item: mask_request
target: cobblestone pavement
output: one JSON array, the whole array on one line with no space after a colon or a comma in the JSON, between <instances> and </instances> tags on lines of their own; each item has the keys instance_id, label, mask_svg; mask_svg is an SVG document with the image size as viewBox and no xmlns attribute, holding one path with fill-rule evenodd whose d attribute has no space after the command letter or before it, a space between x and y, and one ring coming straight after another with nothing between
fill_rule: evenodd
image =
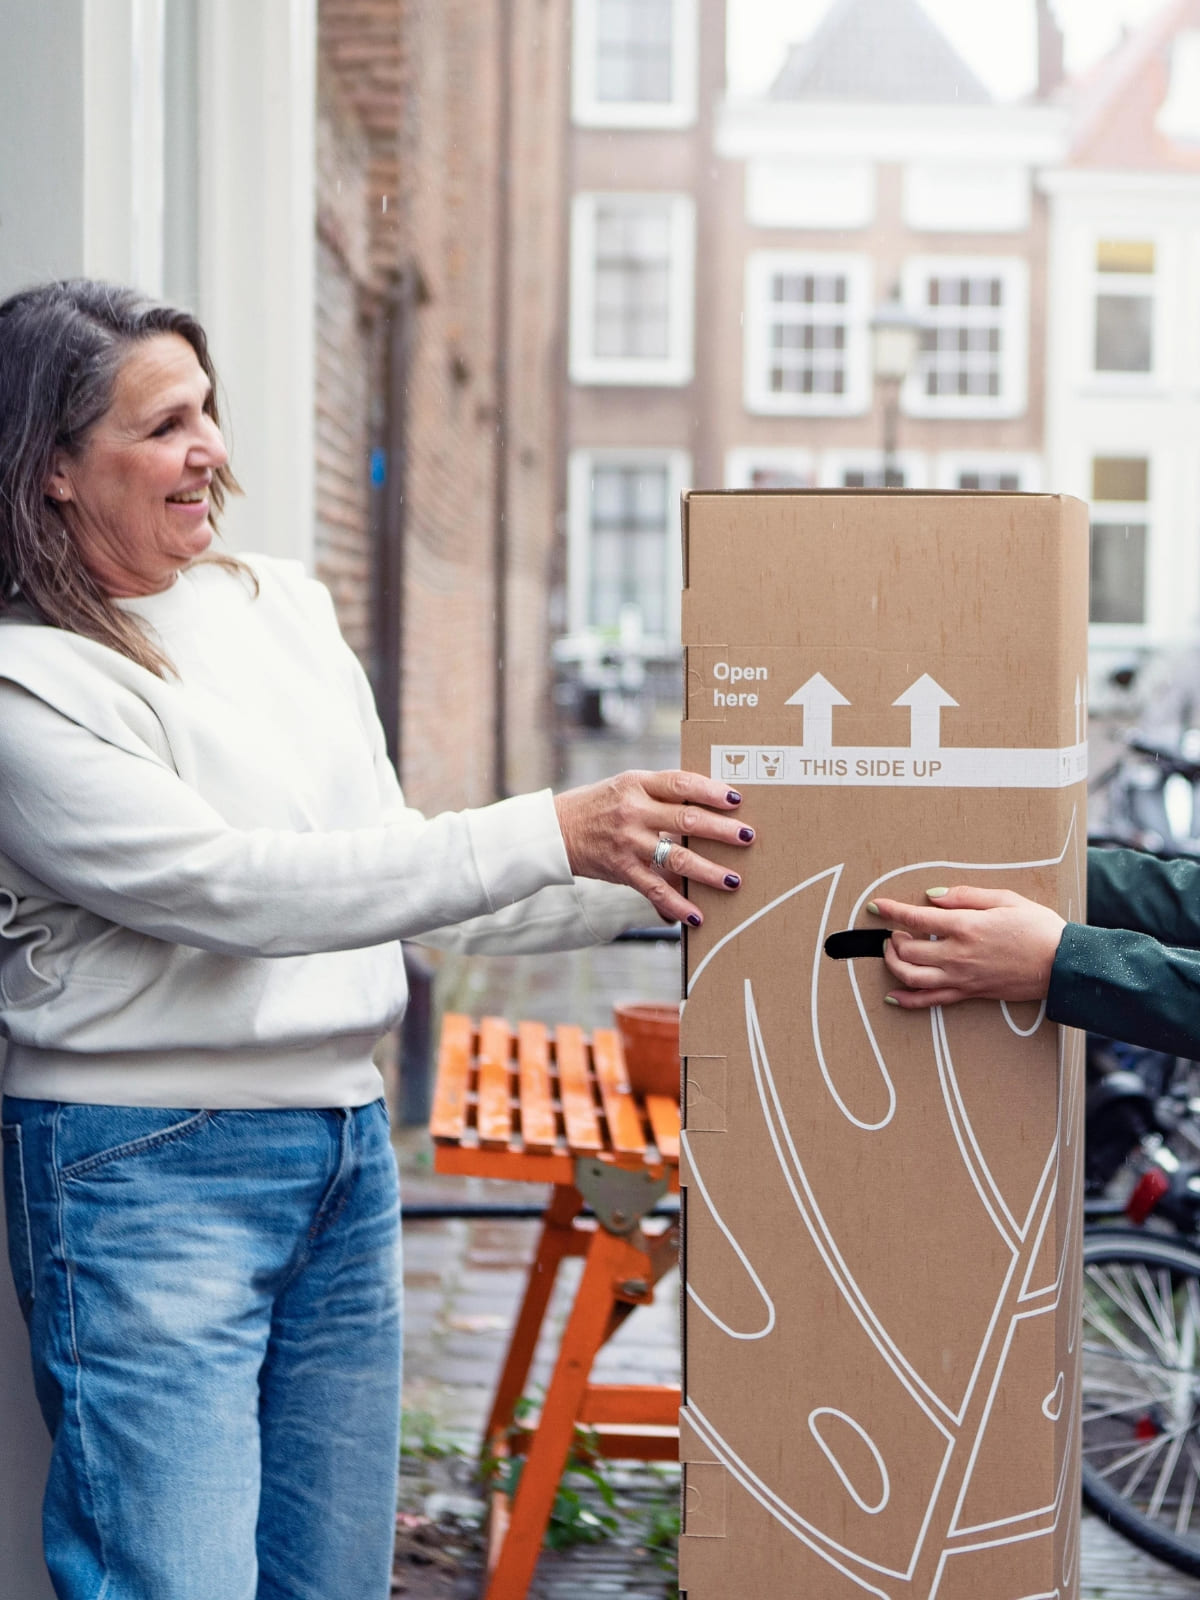
<instances>
[{"instance_id":1,"label":"cobblestone pavement","mask_svg":"<svg viewBox=\"0 0 1200 1600\"><path fill-rule=\"evenodd\" d=\"M404 1195L411 1216L405 1225L407 1446L401 1478L401 1521L395 1593L407 1600L465 1600L479 1594L483 1544L478 1524L483 1509L473 1471L480 1435L537 1231L536 1221L417 1220L413 1214L425 1202L541 1203L546 1192L536 1187L440 1177L432 1172L430 1144L423 1130L404 1130L398 1139ZM589 1029L609 1023L614 998L673 999L678 995L678 951L671 945L613 947L551 958L510 958L448 962L438 975L439 1003L471 1014L579 1022ZM620 1513L616 1534L602 1543L543 1553L529 1600L661 1600L676 1593L668 1552L654 1548L655 1535L668 1536L677 1507L678 1471L654 1465L607 1469ZM1092 1516L1084 1516L1081 1600L1200 1600L1200 1584L1146 1557ZM630 1316L600 1357L599 1376L646 1382L678 1382L677 1276L664 1278L654 1304ZM599 740L573 751L576 780L629 766L674 764L669 738L630 749ZM582 1263L573 1260L563 1266L530 1382L534 1390L547 1383L557 1338ZM599 1514L606 1508L595 1493L586 1502Z\"/></svg>"},{"instance_id":2,"label":"cobblestone pavement","mask_svg":"<svg viewBox=\"0 0 1200 1600\"><path fill-rule=\"evenodd\" d=\"M473 1472L478 1443L537 1227L531 1222L458 1221L410 1223L405 1229L407 1298L406 1403L412 1436L401 1487L401 1505L411 1513L439 1512L462 1497L479 1500ZM610 1471L622 1514L617 1535L603 1544L544 1553L529 1600L587 1600L620 1594L627 1600L660 1600L676 1592L662 1552L647 1547L647 1538L675 1512L678 1477L670 1468L632 1466ZM1139 1551L1093 1516L1084 1515L1081 1600L1200 1600L1200 1582L1170 1570ZM599 1377L649 1382L678 1382L677 1278L664 1278L655 1303L632 1316L600 1357ZM404 1561L400 1569L408 1600L458 1600L479 1594L480 1542L467 1528L451 1571ZM532 1375L532 1388L545 1387L557 1338L581 1264L566 1263ZM424 1175L422 1142L410 1138L405 1148L406 1192L410 1199L448 1193L447 1183ZM538 1192L523 1186L490 1185L495 1198L526 1198ZM430 1460L420 1456L421 1434L450 1454ZM604 1511L595 1495L590 1504Z\"/></svg>"}]
</instances>

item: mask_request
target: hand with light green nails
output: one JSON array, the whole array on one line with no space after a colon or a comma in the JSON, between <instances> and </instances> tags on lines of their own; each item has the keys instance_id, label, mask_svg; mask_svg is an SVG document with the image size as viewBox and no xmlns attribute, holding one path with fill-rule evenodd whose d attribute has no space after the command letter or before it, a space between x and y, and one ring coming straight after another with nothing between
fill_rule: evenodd
<instances>
[{"instance_id":1,"label":"hand with light green nails","mask_svg":"<svg viewBox=\"0 0 1200 1600\"><path fill-rule=\"evenodd\" d=\"M1066 923L1051 909L1010 891L962 886L929 888L925 893L931 904L922 907L880 897L866 908L892 931L883 954L888 970L901 986L888 993L886 1002L903 1009L925 1009L973 998L1012 1002L1045 999L1057 950Z\"/></svg>"}]
</instances>

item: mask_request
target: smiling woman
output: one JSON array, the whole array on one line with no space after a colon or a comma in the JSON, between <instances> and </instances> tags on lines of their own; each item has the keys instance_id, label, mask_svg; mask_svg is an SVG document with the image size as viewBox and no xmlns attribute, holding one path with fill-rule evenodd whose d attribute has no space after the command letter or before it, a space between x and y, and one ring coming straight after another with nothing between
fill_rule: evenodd
<instances>
[{"instance_id":1,"label":"smiling woman","mask_svg":"<svg viewBox=\"0 0 1200 1600\"><path fill-rule=\"evenodd\" d=\"M130 353L116 376L111 403L77 452L59 450L48 484L90 576L112 597L131 597L158 592L173 583L180 570L207 550L215 533L210 520L212 483L229 458L212 407L212 382L187 340L177 333L160 333L147 339Z\"/></svg>"},{"instance_id":2,"label":"smiling woman","mask_svg":"<svg viewBox=\"0 0 1200 1600\"><path fill-rule=\"evenodd\" d=\"M6 358L0 365L0 471L9 512L0 541L0 613L7 603L30 608L47 622L109 647L158 675L170 670L168 661L136 617L111 601L163 589L184 563L164 553L186 542L192 560L210 544L227 493L238 491L221 438L213 368L204 329L191 315L115 286L79 281L14 294L0 309ZM165 507L168 496L204 490L205 513ZM126 501L126 472L145 483L147 513L137 518L134 490ZM167 539L166 517L198 519L186 540ZM227 554L211 557L231 570L242 566ZM151 558L153 542L162 544L164 554Z\"/></svg>"},{"instance_id":3,"label":"smiling woman","mask_svg":"<svg viewBox=\"0 0 1200 1600\"><path fill-rule=\"evenodd\" d=\"M405 1010L402 939L507 953L597 944L658 914L702 920L680 879L726 894L739 886L728 853L751 843L734 790L689 772L628 773L554 797L547 791L427 819L408 806L389 763L364 673L337 630L330 595L295 563L210 549L230 475L204 333L192 318L121 288L80 281L39 286L0 304L0 1038L9 1041L1 1122L9 1257L30 1340L37 1392L54 1443L42 1525L46 1557L59 1600L247 1600L306 1594L326 1600L386 1600L394 1520L401 1336L396 1175L372 1047ZM718 863L695 847L706 839L726 847Z\"/></svg>"}]
</instances>

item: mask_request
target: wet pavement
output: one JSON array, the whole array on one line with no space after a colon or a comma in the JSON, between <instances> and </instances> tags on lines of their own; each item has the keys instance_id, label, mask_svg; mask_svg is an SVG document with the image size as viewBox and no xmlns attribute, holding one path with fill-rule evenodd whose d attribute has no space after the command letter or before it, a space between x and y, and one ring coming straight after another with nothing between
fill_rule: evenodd
<instances>
[{"instance_id":1,"label":"wet pavement","mask_svg":"<svg viewBox=\"0 0 1200 1600\"><path fill-rule=\"evenodd\" d=\"M482 1500L475 1469L481 1433L537 1233L536 1220L420 1220L417 1213L430 1203L541 1205L547 1191L536 1186L443 1177L432 1172L432 1150L423 1129L407 1129L397 1135L405 1203L406 1354L405 1399L407 1439L402 1467L395 1594L410 1600L467 1600L481 1592ZM546 958L452 958L439 969L435 996L441 1009L578 1024L590 1029L609 1024L614 999L674 1000L679 993L678 947L656 944L613 947ZM613 1509L594 1485L576 1480L575 1534L590 1528L586 1515L615 1518L615 1530L600 1542L543 1552L529 1600L659 1600L676 1594L671 1553L678 1508L678 1471L670 1466L613 1464L603 1470ZM1200 1580L1185 1577L1140 1552L1091 1515L1084 1515L1080 1600L1200 1600ZM638 1382L679 1383L678 1278L674 1272L661 1282L654 1305L636 1310L601 1354L598 1377ZM666 732L632 746L601 738L582 741L571 749L571 780L580 781L628 766L674 765L677 746ZM531 1376L531 1392L544 1388L581 1262L565 1262Z\"/></svg>"},{"instance_id":2,"label":"wet pavement","mask_svg":"<svg viewBox=\"0 0 1200 1600\"><path fill-rule=\"evenodd\" d=\"M474 1501L481 1517L482 1502L474 1471L480 1436L537 1232L536 1222L410 1221L405 1227L407 1302L406 1384L409 1442L401 1482L401 1505L410 1515L444 1517L447 1496ZM654 1599L675 1595L669 1555L649 1542L656 1528L670 1533L677 1510L678 1473L664 1466L626 1466L607 1469L620 1511L616 1535L599 1545L544 1552L529 1600ZM1200 1600L1200 1583L1152 1560L1092 1516L1084 1515L1081 1600ZM603 1352L597 1367L601 1380L678 1383L677 1275L662 1281L654 1306L638 1309ZM465 1600L480 1593L481 1543L468 1521L450 1568L404 1559L397 1568L408 1600ZM430 1178L422 1139L410 1135L404 1142L405 1192L410 1204L455 1193L472 1200L536 1198L536 1188ZM566 1263L532 1375L531 1390L544 1388L580 1264ZM587 1502L601 1515L605 1508L599 1495L591 1491ZM457 1541L438 1534L439 1551Z\"/></svg>"}]
</instances>

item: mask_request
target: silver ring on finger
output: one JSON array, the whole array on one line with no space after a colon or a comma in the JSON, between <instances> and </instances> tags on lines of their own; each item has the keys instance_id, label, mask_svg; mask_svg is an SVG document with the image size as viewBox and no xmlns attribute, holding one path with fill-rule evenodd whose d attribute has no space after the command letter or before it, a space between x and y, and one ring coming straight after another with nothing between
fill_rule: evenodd
<instances>
[{"instance_id":1,"label":"silver ring on finger","mask_svg":"<svg viewBox=\"0 0 1200 1600\"><path fill-rule=\"evenodd\" d=\"M655 847L651 858L654 868L661 871L666 865L673 846L673 841L666 837L660 837Z\"/></svg>"}]
</instances>

